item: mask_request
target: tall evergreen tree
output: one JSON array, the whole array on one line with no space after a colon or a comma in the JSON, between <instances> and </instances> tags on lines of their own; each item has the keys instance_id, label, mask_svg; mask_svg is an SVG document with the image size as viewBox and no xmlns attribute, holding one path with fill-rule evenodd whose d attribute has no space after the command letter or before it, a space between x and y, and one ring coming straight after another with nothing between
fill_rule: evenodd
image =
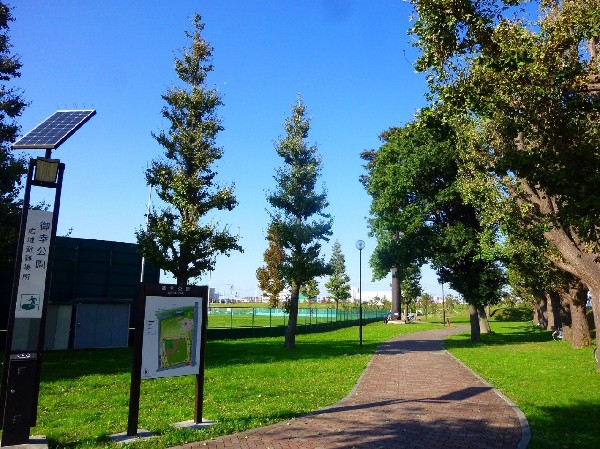
<instances>
[{"instance_id":1,"label":"tall evergreen tree","mask_svg":"<svg viewBox=\"0 0 600 449\"><path fill-rule=\"evenodd\" d=\"M334 299L336 306L336 311L339 306L340 301L343 302L349 299L351 296L350 277L346 274L345 258L342 252L340 243L337 240L333 245L331 258L329 264L331 269L331 273L329 279L325 285L330 295Z\"/></svg>"},{"instance_id":2,"label":"tall evergreen tree","mask_svg":"<svg viewBox=\"0 0 600 449\"><path fill-rule=\"evenodd\" d=\"M205 27L197 13L193 19L193 31L184 33L191 41L191 48L183 48L181 57L175 59L175 70L184 87L172 87L162 97L166 103L161 114L171 123L168 132L162 131L152 135L165 150L164 158L152 161L152 165L146 172L147 182L156 189L158 197L167 205L158 212L155 208L149 215L147 230L139 230L136 234L141 250L145 257L157 266L173 274L178 285L186 285L190 279L198 278L203 272L214 269L216 254L228 254L234 250L241 250L237 236L231 235L227 228L221 229L218 224L205 218L207 214L216 210L232 210L237 203L233 193L233 186L219 186L215 180L216 173L211 166L223 156L223 150L216 146L216 136L223 128L217 114L217 108L223 104L217 90L206 86L206 77L212 70L212 46L200 35Z\"/></svg>"},{"instance_id":3,"label":"tall evergreen tree","mask_svg":"<svg viewBox=\"0 0 600 449\"><path fill-rule=\"evenodd\" d=\"M20 129L15 119L20 116L27 105L22 96L21 91L8 85L7 82L19 77L22 65L18 56L10 53L11 47L8 34L10 22L14 20L9 7L4 3L0 1L0 267L8 266L14 263L14 256L19 229L21 203L18 199L22 177L27 171L25 158L16 156L11 152L10 145L15 141Z\"/></svg>"},{"instance_id":4,"label":"tall evergreen tree","mask_svg":"<svg viewBox=\"0 0 600 449\"><path fill-rule=\"evenodd\" d=\"M328 204L325 190L317 192L316 187L321 168L321 158L317 153L317 147L308 145L306 141L310 127L310 121L306 116L306 108L299 95L296 103L292 108L291 116L284 122L285 134L275 145L277 153L283 160L283 166L276 171L277 189L266 197L274 210L271 215L273 229L285 253L285 257L281 267L284 278L290 286L289 319L285 337L285 348L294 349L297 323L299 291L302 285L315 278L328 274L328 264L320 257L321 241L327 241L331 234L332 218L324 211Z\"/></svg>"}]
</instances>

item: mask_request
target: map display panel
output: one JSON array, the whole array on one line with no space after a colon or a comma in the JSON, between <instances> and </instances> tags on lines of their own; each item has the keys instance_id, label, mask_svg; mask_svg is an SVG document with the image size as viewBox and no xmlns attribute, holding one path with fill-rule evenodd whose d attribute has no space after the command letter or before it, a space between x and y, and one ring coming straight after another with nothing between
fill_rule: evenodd
<instances>
[{"instance_id":1,"label":"map display panel","mask_svg":"<svg viewBox=\"0 0 600 449\"><path fill-rule=\"evenodd\" d=\"M184 297L171 298L148 296L146 300L146 306L144 322L144 334L142 350L142 364L141 375L142 379L188 375L194 375L199 373L200 346L200 334L202 315L201 310L202 298Z\"/></svg>"}]
</instances>

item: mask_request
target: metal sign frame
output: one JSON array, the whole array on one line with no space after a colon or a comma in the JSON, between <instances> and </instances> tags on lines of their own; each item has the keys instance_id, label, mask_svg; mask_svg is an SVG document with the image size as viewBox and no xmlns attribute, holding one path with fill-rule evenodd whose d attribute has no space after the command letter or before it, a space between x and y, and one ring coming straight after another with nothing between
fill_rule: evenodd
<instances>
[{"instance_id":1,"label":"metal sign frame","mask_svg":"<svg viewBox=\"0 0 600 449\"><path fill-rule=\"evenodd\" d=\"M207 321L208 315L208 286L181 286L170 284L147 284L143 281L140 285L138 304L135 318L134 351L131 375L127 436L137 436L138 432L140 394L141 390L144 328L147 297L155 296L169 298L201 298L201 325L199 330L200 350L198 365L198 375L196 373L194 419L195 424L202 423L204 388L205 354Z\"/></svg>"}]
</instances>

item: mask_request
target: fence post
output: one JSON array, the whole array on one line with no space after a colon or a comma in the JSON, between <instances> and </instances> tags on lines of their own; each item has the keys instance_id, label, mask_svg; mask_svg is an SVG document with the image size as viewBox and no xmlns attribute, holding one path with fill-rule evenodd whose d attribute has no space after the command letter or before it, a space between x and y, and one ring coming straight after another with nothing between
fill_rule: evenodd
<instances>
[{"instance_id":1,"label":"fence post","mask_svg":"<svg viewBox=\"0 0 600 449\"><path fill-rule=\"evenodd\" d=\"M254 330L255 320L255 309L253 306L252 311L252 327Z\"/></svg>"}]
</instances>

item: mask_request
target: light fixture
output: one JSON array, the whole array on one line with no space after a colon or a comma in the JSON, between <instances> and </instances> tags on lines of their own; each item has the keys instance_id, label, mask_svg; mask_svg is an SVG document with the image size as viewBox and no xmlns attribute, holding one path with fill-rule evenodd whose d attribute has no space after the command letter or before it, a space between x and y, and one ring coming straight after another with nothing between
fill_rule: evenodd
<instances>
[{"instance_id":1,"label":"light fixture","mask_svg":"<svg viewBox=\"0 0 600 449\"><path fill-rule=\"evenodd\" d=\"M52 183L52 184L56 183L56 179L58 171L60 160L58 159L53 159L38 157L36 160L34 178L36 182Z\"/></svg>"}]
</instances>

